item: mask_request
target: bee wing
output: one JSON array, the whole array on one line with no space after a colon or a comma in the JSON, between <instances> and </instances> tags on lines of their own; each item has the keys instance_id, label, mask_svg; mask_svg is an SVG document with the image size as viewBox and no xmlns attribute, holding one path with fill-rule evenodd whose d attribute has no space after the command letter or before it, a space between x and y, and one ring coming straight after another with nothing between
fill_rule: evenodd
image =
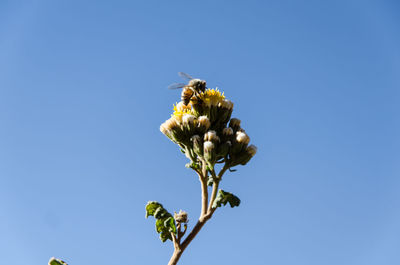
<instances>
[{"instance_id":1,"label":"bee wing","mask_svg":"<svg viewBox=\"0 0 400 265\"><path fill-rule=\"evenodd\" d=\"M190 75L183 72L178 72L178 74L181 78L186 79L189 81L193 79L194 78L190 76Z\"/></svg>"},{"instance_id":2,"label":"bee wing","mask_svg":"<svg viewBox=\"0 0 400 265\"><path fill-rule=\"evenodd\" d=\"M174 83L170 85L169 84L168 89L177 89L182 88L187 85L183 83Z\"/></svg>"}]
</instances>

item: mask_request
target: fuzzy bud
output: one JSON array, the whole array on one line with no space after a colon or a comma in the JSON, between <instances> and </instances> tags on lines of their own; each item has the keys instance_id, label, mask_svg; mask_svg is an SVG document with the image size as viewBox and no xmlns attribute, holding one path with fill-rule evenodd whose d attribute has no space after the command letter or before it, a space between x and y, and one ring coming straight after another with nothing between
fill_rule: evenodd
<instances>
[{"instance_id":1,"label":"fuzzy bud","mask_svg":"<svg viewBox=\"0 0 400 265\"><path fill-rule=\"evenodd\" d=\"M182 123L186 128L190 130L190 129L194 128L196 120L194 119L197 118L193 115L189 114L184 114L182 118Z\"/></svg>"},{"instance_id":2,"label":"fuzzy bud","mask_svg":"<svg viewBox=\"0 0 400 265\"><path fill-rule=\"evenodd\" d=\"M246 149L239 153L231 163L232 166L239 165L239 164L244 165L246 165L256 153L257 151L257 147L253 145L251 145L246 148Z\"/></svg>"},{"instance_id":3,"label":"fuzzy bud","mask_svg":"<svg viewBox=\"0 0 400 265\"><path fill-rule=\"evenodd\" d=\"M228 153L231 146L231 142L229 141L226 142L222 144L218 147L217 155L217 159L225 157Z\"/></svg>"},{"instance_id":4,"label":"fuzzy bud","mask_svg":"<svg viewBox=\"0 0 400 265\"><path fill-rule=\"evenodd\" d=\"M236 141L239 143L246 145L250 142L250 138L249 137L245 132L239 132L241 131L237 132L236 137Z\"/></svg>"},{"instance_id":5,"label":"fuzzy bud","mask_svg":"<svg viewBox=\"0 0 400 265\"><path fill-rule=\"evenodd\" d=\"M172 140L176 142L180 142L180 141L184 140L185 136L178 122L174 116L164 122L160 127L160 131L170 138Z\"/></svg>"},{"instance_id":6,"label":"fuzzy bud","mask_svg":"<svg viewBox=\"0 0 400 265\"><path fill-rule=\"evenodd\" d=\"M222 132L224 136L228 136L228 137L233 135L233 129L230 127L226 128L224 128Z\"/></svg>"},{"instance_id":7,"label":"fuzzy bud","mask_svg":"<svg viewBox=\"0 0 400 265\"><path fill-rule=\"evenodd\" d=\"M249 145L251 146L248 146L243 155L241 156L240 161L237 161L242 165L246 165L256 153L257 151L257 147L253 145Z\"/></svg>"},{"instance_id":8,"label":"fuzzy bud","mask_svg":"<svg viewBox=\"0 0 400 265\"><path fill-rule=\"evenodd\" d=\"M230 121L229 126L230 127L235 131L238 131L240 128L241 120L236 118L232 118Z\"/></svg>"},{"instance_id":9,"label":"fuzzy bud","mask_svg":"<svg viewBox=\"0 0 400 265\"><path fill-rule=\"evenodd\" d=\"M160 131L165 135L169 137L169 132L165 124L166 123L164 123L160 125Z\"/></svg>"},{"instance_id":10,"label":"fuzzy bud","mask_svg":"<svg viewBox=\"0 0 400 265\"><path fill-rule=\"evenodd\" d=\"M255 145L251 145L249 146L248 146L246 150L251 156L252 157L256 154L257 150L257 147Z\"/></svg>"},{"instance_id":11,"label":"fuzzy bud","mask_svg":"<svg viewBox=\"0 0 400 265\"><path fill-rule=\"evenodd\" d=\"M215 144L210 141L205 141L204 144L204 157L209 164L209 165L213 165L215 160Z\"/></svg>"},{"instance_id":12,"label":"fuzzy bud","mask_svg":"<svg viewBox=\"0 0 400 265\"><path fill-rule=\"evenodd\" d=\"M200 136L199 135L195 135L191 137L191 139L193 146L193 150L197 155L202 156L203 152L202 141Z\"/></svg>"},{"instance_id":13,"label":"fuzzy bud","mask_svg":"<svg viewBox=\"0 0 400 265\"><path fill-rule=\"evenodd\" d=\"M220 103L219 101L218 107L226 109L231 110L233 109L233 105L234 105L232 101L226 99L222 100Z\"/></svg>"},{"instance_id":14,"label":"fuzzy bud","mask_svg":"<svg viewBox=\"0 0 400 265\"><path fill-rule=\"evenodd\" d=\"M211 124L211 123L207 116L200 116L198 119L198 128L199 128L201 132L203 132L207 131Z\"/></svg>"},{"instance_id":15,"label":"fuzzy bud","mask_svg":"<svg viewBox=\"0 0 400 265\"><path fill-rule=\"evenodd\" d=\"M179 213L174 212L174 218L177 223L187 223L188 221L188 216L187 212L180 210Z\"/></svg>"},{"instance_id":16,"label":"fuzzy bud","mask_svg":"<svg viewBox=\"0 0 400 265\"><path fill-rule=\"evenodd\" d=\"M210 141L214 143L216 143L220 141L220 138L218 137L216 132L212 130L211 130L207 132L206 132L204 136L204 141Z\"/></svg>"}]
</instances>

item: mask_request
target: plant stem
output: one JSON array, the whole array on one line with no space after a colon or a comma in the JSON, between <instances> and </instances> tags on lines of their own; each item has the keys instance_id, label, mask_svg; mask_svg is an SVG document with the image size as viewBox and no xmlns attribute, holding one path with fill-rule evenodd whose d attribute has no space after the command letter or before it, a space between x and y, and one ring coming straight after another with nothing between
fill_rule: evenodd
<instances>
[{"instance_id":1,"label":"plant stem","mask_svg":"<svg viewBox=\"0 0 400 265\"><path fill-rule=\"evenodd\" d=\"M207 166L205 161L202 161L202 172L203 173L199 174L199 179L201 184L202 196L202 202L201 215L202 215L206 214L208 201L208 196L207 177Z\"/></svg>"},{"instance_id":2,"label":"plant stem","mask_svg":"<svg viewBox=\"0 0 400 265\"><path fill-rule=\"evenodd\" d=\"M183 251L179 249L175 249L173 254L168 264L169 265L176 265L180 258L183 252Z\"/></svg>"},{"instance_id":3,"label":"plant stem","mask_svg":"<svg viewBox=\"0 0 400 265\"><path fill-rule=\"evenodd\" d=\"M212 192L210 200L208 207L207 213L210 213L212 210L212 205L216 197L218 191L219 181L220 180L214 180Z\"/></svg>"},{"instance_id":4,"label":"plant stem","mask_svg":"<svg viewBox=\"0 0 400 265\"><path fill-rule=\"evenodd\" d=\"M224 172L229 168L225 166L219 173L217 177L214 171L212 172L214 180L213 188L210 200L208 203L208 198L207 175L208 175L206 163L205 161L202 161L202 173L195 171L198 173L201 184L202 192L202 208L200 216L198 221L191 231L182 243L180 243L180 237L178 241L174 241L174 252L168 264L169 265L176 265L178 262L183 252L198 233L204 225L212 216L216 209L211 207L216 197L218 189L219 183Z\"/></svg>"}]
</instances>

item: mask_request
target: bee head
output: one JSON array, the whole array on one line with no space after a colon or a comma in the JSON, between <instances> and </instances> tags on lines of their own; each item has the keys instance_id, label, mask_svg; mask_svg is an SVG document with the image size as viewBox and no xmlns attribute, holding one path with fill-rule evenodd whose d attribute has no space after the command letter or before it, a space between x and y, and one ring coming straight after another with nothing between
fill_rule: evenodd
<instances>
[{"instance_id":1,"label":"bee head","mask_svg":"<svg viewBox=\"0 0 400 265\"><path fill-rule=\"evenodd\" d=\"M190 86L194 88L194 90L198 91L199 92L204 92L206 88L206 81L198 79L192 79L191 81L190 79L189 86Z\"/></svg>"}]
</instances>

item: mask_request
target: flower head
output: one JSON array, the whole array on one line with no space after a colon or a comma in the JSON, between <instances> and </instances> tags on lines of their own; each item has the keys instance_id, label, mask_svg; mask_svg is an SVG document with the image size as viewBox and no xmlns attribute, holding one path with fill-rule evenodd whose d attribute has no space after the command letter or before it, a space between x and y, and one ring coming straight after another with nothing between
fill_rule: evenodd
<instances>
[{"instance_id":1,"label":"flower head","mask_svg":"<svg viewBox=\"0 0 400 265\"><path fill-rule=\"evenodd\" d=\"M217 89L207 89L207 90L199 95L199 98L203 101L205 105L209 107L212 106L216 106L225 99L224 93L222 93Z\"/></svg>"},{"instance_id":2,"label":"flower head","mask_svg":"<svg viewBox=\"0 0 400 265\"><path fill-rule=\"evenodd\" d=\"M252 158L256 153L257 151L257 147L255 145L251 145L249 146L248 146L246 150L249 155L251 155Z\"/></svg>"},{"instance_id":3,"label":"flower head","mask_svg":"<svg viewBox=\"0 0 400 265\"><path fill-rule=\"evenodd\" d=\"M176 117L178 121L181 121L183 116L183 115L187 114L191 114L191 106L189 105L186 106L182 101L178 103L175 104L177 105L173 105L173 109L174 111L172 115L170 115Z\"/></svg>"},{"instance_id":4,"label":"flower head","mask_svg":"<svg viewBox=\"0 0 400 265\"><path fill-rule=\"evenodd\" d=\"M203 132L207 131L211 124L211 123L208 117L204 115L205 116L200 116L198 119L198 123L199 129Z\"/></svg>"},{"instance_id":5,"label":"flower head","mask_svg":"<svg viewBox=\"0 0 400 265\"><path fill-rule=\"evenodd\" d=\"M225 128L224 128L222 133L223 133L224 136L229 136L233 135L233 129L229 127Z\"/></svg>"},{"instance_id":6,"label":"flower head","mask_svg":"<svg viewBox=\"0 0 400 265\"><path fill-rule=\"evenodd\" d=\"M210 141L215 143L220 141L220 139L217 134L214 130L209 130L211 131L206 132L204 136L204 141Z\"/></svg>"},{"instance_id":7,"label":"flower head","mask_svg":"<svg viewBox=\"0 0 400 265\"><path fill-rule=\"evenodd\" d=\"M250 139L248 135L246 133L242 132L238 131L240 132L237 132L236 136L236 140L238 143L242 143L247 145L249 143Z\"/></svg>"}]
</instances>

